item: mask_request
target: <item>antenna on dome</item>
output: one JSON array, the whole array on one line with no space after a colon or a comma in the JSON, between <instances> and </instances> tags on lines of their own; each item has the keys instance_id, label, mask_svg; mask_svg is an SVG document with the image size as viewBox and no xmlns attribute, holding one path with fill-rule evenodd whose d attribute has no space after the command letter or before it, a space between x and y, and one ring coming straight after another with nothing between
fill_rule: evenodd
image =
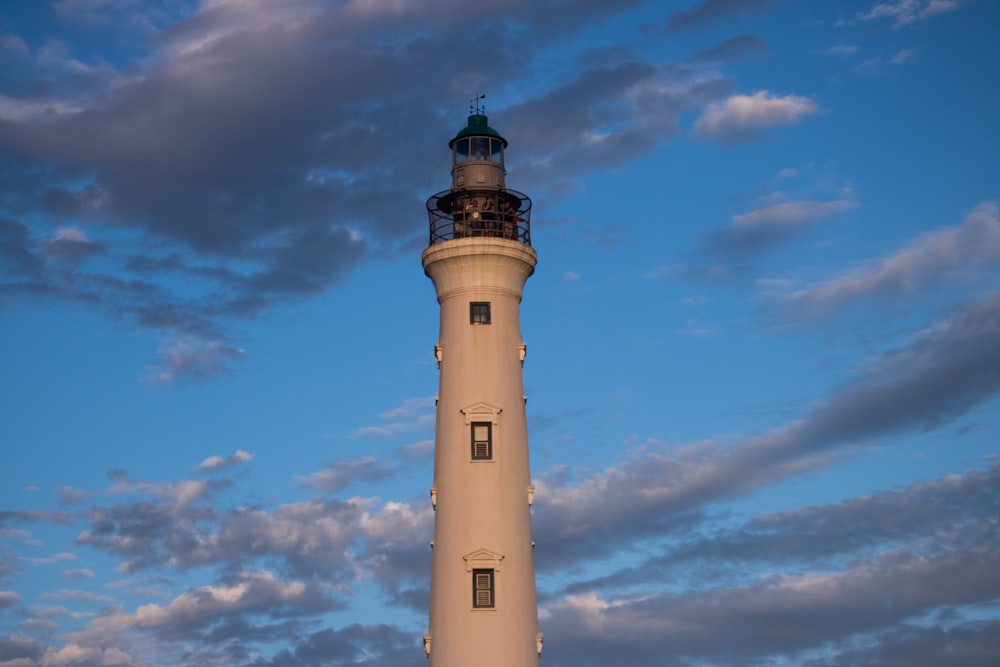
<instances>
[{"instance_id":1,"label":"antenna on dome","mask_svg":"<svg viewBox=\"0 0 1000 667\"><path fill-rule=\"evenodd\" d=\"M477 91L477 96L470 100L470 104L469 111L470 115L481 115L485 113L485 104L480 102L486 98L486 94L479 94Z\"/></svg>"}]
</instances>

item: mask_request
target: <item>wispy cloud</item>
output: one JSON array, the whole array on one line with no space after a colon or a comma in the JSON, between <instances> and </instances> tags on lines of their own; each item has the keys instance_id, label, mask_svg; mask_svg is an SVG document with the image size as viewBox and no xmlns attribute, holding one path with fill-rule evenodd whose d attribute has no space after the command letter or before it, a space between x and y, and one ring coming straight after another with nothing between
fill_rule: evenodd
<instances>
[{"instance_id":1,"label":"wispy cloud","mask_svg":"<svg viewBox=\"0 0 1000 667\"><path fill-rule=\"evenodd\" d=\"M770 0L703 0L690 9L674 13L668 17L666 26L667 32L671 33L686 30L699 29L707 25L729 19L740 13L750 10L763 11L768 5Z\"/></svg>"},{"instance_id":2,"label":"wispy cloud","mask_svg":"<svg viewBox=\"0 0 1000 667\"><path fill-rule=\"evenodd\" d=\"M836 216L857 206L853 200L842 199L819 201L791 201L768 205L732 217L732 224L729 228L712 232L707 237L709 244L713 250L724 252L740 251L760 248L786 239L797 231L811 224Z\"/></svg>"},{"instance_id":3,"label":"wispy cloud","mask_svg":"<svg viewBox=\"0 0 1000 667\"><path fill-rule=\"evenodd\" d=\"M182 380L189 381L210 378L231 371L231 362L244 356L245 350L224 343L217 340L188 336L183 338L167 341L158 351L159 360L146 377L148 381L159 384L166 384Z\"/></svg>"},{"instance_id":4,"label":"wispy cloud","mask_svg":"<svg viewBox=\"0 0 1000 667\"><path fill-rule=\"evenodd\" d=\"M368 456L357 459L335 461L328 463L324 469L306 476L298 476L297 480L305 487L316 489L328 493L335 493L353 484L364 482L370 482L383 481L391 477L394 473L393 467L384 461Z\"/></svg>"},{"instance_id":5,"label":"wispy cloud","mask_svg":"<svg viewBox=\"0 0 1000 667\"><path fill-rule=\"evenodd\" d=\"M210 456L201 462L196 469L196 472L213 472L226 470L234 467L242 463L249 462L254 458L253 455L241 449L239 449L230 456L225 458L217 455Z\"/></svg>"},{"instance_id":6,"label":"wispy cloud","mask_svg":"<svg viewBox=\"0 0 1000 667\"><path fill-rule=\"evenodd\" d=\"M856 66L859 71L871 74L877 73L885 68L899 65L910 62L915 58L915 52L910 49L904 49L899 51L887 58L875 58L864 60Z\"/></svg>"},{"instance_id":7,"label":"wispy cloud","mask_svg":"<svg viewBox=\"0 0 1000 667\"><path fill-rule=\"evenodd\" d=\"M967 215L962 224L923 234L889 255L869 261L838 276L790 293L773 295L774 302L784 316L796 319L821 315L866 300L905 295L925 287L976 273L983 269L1000 266L1000 220L996 203L988 202L979 205Z\"/></svg>"},{"instance_id":8,"label":"wispy cloud","mask_svg":"<svg viewBox=\"0 0 1000 667\"><path fill-rule=\"evenodd\" d=\"M857 22L863 22L877 20L890 20L892 29L897 29L932 17L947 12L959 9L962 4L959 0L896 0L874 4L870 10L857 13L852 21L842 21L841 25Z\"/></svg>"}]
</instances>

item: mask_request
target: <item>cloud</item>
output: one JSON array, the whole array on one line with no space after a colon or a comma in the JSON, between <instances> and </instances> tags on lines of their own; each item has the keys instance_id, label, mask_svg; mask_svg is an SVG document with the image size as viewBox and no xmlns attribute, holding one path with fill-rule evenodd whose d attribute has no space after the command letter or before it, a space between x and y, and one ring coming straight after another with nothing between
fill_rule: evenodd
<instances>
[{"instance_id":1,"label":"cloud","mask_svg":"<svg viewBox=\"0 0 1000 667\"><path fill-rule=\"evenodd\" d=\"M728 39L713 47L699 51L689 58L689 62L700 63L734 62L750 56L763 56L767 54L767 47L765 42L756 36L749 34L744 34Z\"/></svg>"},{"instance_id":2,"label":"cloud","mask_svg":"<svg viewBox=\"0 0 1000 667\"><path fill-rule=\"evenodd\" d=\"M386 424L375 426L365 426L355 429L352 433L353 437L371 438L369 437L382 438L389 437L412 430L432 427L435 419L436 396L426 396L406 399L403 404L379 414L379 418L386 420Z\"/></svg>"},{"instance_id":3,"label":"cloud","mask_svg":"<svg viewBox=\"0 0 1000 667\"><path fill-rule=\"evenodd\" d=\"M56 489L57 501L60 505L68 505L79 504L87 500L91 496L87 492L73 488L69 486L66 486Z\"/></svg>"},{"instance_id":4,"label":"cloud","mask_svg":"<svg viewBox=\"0 0 1000 667\"><path fill-rule=\"evenodd\" d=\"M957 0L896 0L877 3L869 11L857 13L854 20L858 22L886 19L891 21L891 28L897 29L932 17L939 14L956 10L960 8L962 3Z\"/></svg>"},{"instance_id":5,"label":"cloud","mask_svg":"<svg viewBox=\"0 0 1000 667\"><path fill-rule=\"evenodd\" d=\"M76 579L80 580L87 579L91 579L95 577L95 571L88 569L71 569L63 572L63 577L69 579Z\"/></svg>"},{"instance_id":6,"label":"cloud","mask_svg":"<svg viewBox=\"0 0 1000 667\"><path fill-rule=\"evenodd\" d=\"M214 455L207 458L196 468L195 472L215 472L230 469L242 463L248 462L254 458L253 455L239 448L234 454L224 459L220 456Z\"/></svg>"},{"instance_id":7,"label":"cloud","mask_svg":"<svg viewBox=\"0 0 1000 667\"><path fill-rule=\"evenodd\" d=\"M12 667L29 667L36 664L36 661L44 651L44 647L35 639L25 636L9 635L0 637L0 665Z\"/></svg>"},{"instance_id":8,"label":"cloud","mask_svg":"<svg viewBox=\"0 0 1000 667\"><path fill-rule=\"evenodd\" d=\"M905 345L873 357L862 364L852 379L809 407L800 419L730 443L710 441L673 448L653 441L606 468L572 480L556 474L543 475L536 481L535 526L537 534L547 536L545 548L536 554L540 567L548 568L581 560L601 559L638 540L685 530L702 519L703 508L710 503L742 495L777 481L834 464L845 451L877 438L941 428L996 395L1000 388L1000 292L968 305L917 332Z\"/></svg>"},{"instance_id":9,"label":"cloud","mask_svg":"<svg viewBox=\"0 0 1000 667\"><path fill-rule=\"evenodd\" d=\"M0 609L10 607L20 603L21 599L21 596L15 592L11 591L0 591Z\"/></svg>"},{"instance_id":10,"label":"cloud","mask_svg":"<svg viewBox=\"0 0 1000 667\"><path fill-rule=\"evenodd\" d=\"M893 56L886 58L875 58L866 60L858 64L857 69L868 74L876 74L888 67L899 65L912 61L915 56L915 52L910 49L904 49L896 52Z\"/></svg>"},{"instance_id":11,"label":"cloud","mask_svg":"<svg viewBox=\"0 0 1000 667\"><path fill-rule=\"evenodd\" d=\"M241 506L222 512L214 507L216 495L230 484L225 479L160 483L134 481L118 472L110 492L128 496L125 501L106 506L94 505L87 508L87 526L76 536L75 544L100 549L120 559L118 570L126 575L159 567L185 572L201 567L244 567L254 561L279 565L282 572L339 586L356 578L360 567L374 571L391 564L395 573L384 581L394 588L408 583L410 577L423 578L432 515L429 501L413 505L362 498L313 500L286 504L270 510L254 506ZM315 487L333 490L349 484L353 475L382 479L387 472L382 464L365 459L334 464L321 472L301 478Z\"/></svg>"},{"instance_id":12,"label":"cloud","mask_svg":"<svg viewBox=\"0 0 1000 667\"><path fill-rule=\"evenodd\" d=\"M499 43L495 11L472 3L434 3L426 6L296 0L284 3L215 2L151 8L141 3L66 1L57 6L61 16L101 24L138 47L133 34L149 35L126 66L88 65L63 43L28 52L36 84L16 97L0 98L0 150L10 158L0 168L0 299L64 299L92 307L121 325L155 331L165 341L147 379L161 383L210 378L229 371L245 352L230 340L233 327L268 310L322 293L363 263L419 243L420 233L410 222L414 204L433 192L427 176L443 155L439 137L451 136L462 119L444 116L432 100L464 100L467 91L490 81L510 81L491 91L491 99L517 99L503 109L503 130L519 147L508 155L509 165L542 190L565 191L583 172L618 166L675 137L678 116L729 93L733 84L668 63L637 58L622 44L614 63L584 53L543 91L525 83L536 57L598 22L635 6L635 2L506 3ZM486 40L496 44L487 62L476 56ZM403 25L406 39L383 39Z\"/></svg>"},{"instance_id":13,"label":"cloud","mask_svg":"<svg viewBox=\"0 0 1000 667\"><path fill-rule=\"evenodd\" d=\"M165 343L158 351L159 359L155 366L151 367L146 379L152 383L165 384L181 380L201 380L229 372L232 360L241 358L246 351L218 341L191 336L180 339L174 339Z\"/></svg>"},{"instance_id":14,"label":"cloud","mask_svg":"<svg viewBox=\"0 0 1000 667\"><path fill-rule=\"evenodd\" d=\"M103 605L115 602L114 598L109 596L85 590L75 589L61 589L53 591L48 591L42 594L43 597L51 599L76 601L91 604L96 604Z\"/></svg>"},{"instance_id":15,"label":"cloud","mask_svg":"<svg viewBox=\"0 0 1000 667\"><path fill-rule=\"evenodd\" d=\"M810 224L830 218L858 206L854 201L846 199L834 200L794 201L767 205L739 215L733 216L731 228L710 232L707 237L710 249L722 252L744 251L772 245L785 240L798 231Z\"/></svg>"},{"instance_id":16,"label":"cloud","mask_svg":"<svg viewBox=\"0 0 1000 667\"><path fill-rule=\"evenodd\" d=\"M852 56L860 50L859 46L851 44L837 44L821 52L827 55L846 56Z\"/></svg>"},{"instance_id":17,"label":"cloud","mask_svg":"<svg viewBox=\"0 0 1000 667\"><path fill-rule=\"evenodd\" d=\"M353 624L337 630L327 629L316 632L303 639L294 649L282 649L271 659L258 658L246 667L308 667L312 665L349 665L353 664L372 665L398 665L417 664L419 648L412 632L406 632L394 626L382 625L363 626L358 624Z\"/></svg>"},{"instance_id":18,"label":"cloud","mask_svg":"<svg viewBox=\"0 0 1000 667\"><path fill-rule=\"evenodd\" d=\"M965 276L974 275L979 271L1000 266L1000 219L996 202L988 202L979 205L966 216L962 224L925 233L888 255L865 263L836 277L787 294L773 294L774 304L785 318L798 319L818 316L870 299L905 296L923 288Z\"/></svg>"},{"instance_id":19,"label":"cloud","mask_svg":"<svg viewBox=\"0 0 1000 667\"><path fill-rule=\"evenodd\" d=\"M307 476L296 476L299 483L308 488L316 489L328 493L336 493L355 483L383 481L393 476L394 472L393 467L387 463L369 456L357 459L333 461L327 464L326 468L322 470Z\"/></svg>"},{"instance_id":20,"label":"cloud","mask_svg":"<svg viewBox=\"0 0 1000 667\"><path fill-rule=\"evenodd\" d=\"M1000 467L996 465L892 490L885 490L827 505L810 506L769 514L759 514L744 522L734 523L723 517L706 520L700 531L665 541L657 554L606 576L574 582L565 588L566 593L578 595L597 590L650 585L672 578L679 583L700 586L731 580L735 571L751 573L762 569L795 568L805 562L814 570L874 558L880 551L900 544L926 555L956 550L992 548L992 518L1000 508Z\"/></svg>"},{"instance_id":21,"label":"cloud","mask_svg":"<svg viewBox=\"0 0 1000 667\"><path fill-rule=\"evenodd\" d=\"M542 615L547 640L555 644L573 646L573 664L604 665L613 653L634 664L652 663L669 650L679 666L692 659L733 664L732 655L739 655L742 664L775 655L795 656L801 651L888 628L908 619L916 619L941 607L987 604L1000 595L1000 581L989 573L1000 564L996 549L975 549L924 556L901 550L883 552L878 557L838 571L777 576L742 585L713 588L683 593L650 593L618 596L609 600L593 594L570 596L546 606ZM720 636L719 627L728 629Z\"/></svg>"},{"instance_id":22,"label":"cloud","mask_svg":"<svg viewBox=\"0 0 1000 667\"><path fill-rule=\"evenodd\" d=\"M768 128L796 123L807 116L819 113L819 107L810 99L794 95L773 95L766 90L757 92L752 95L734 95L719 103L711 102L695 122L693 128L695 136L733 142L746 141Z\"/></svg>"},{"instance_id":23,"label":"cloud","mask_svg":"<svg viewBox=\"0 0 1000 667\"><path fill-rule=\"evenodd\" d=\"M82 263L93 255L100 254L103 250L102 244L90 242L82 231L72 228L59 228L54 236L44 247L45 254L59 261L74 263Z\"/></svg>"},{"instance_id":24,"label":"cloud","mask_svg":"<svg viewBox=\"0 0 1000 667\"><path fill-rule=\"evenodd\" d=\"M666 27L668 33L702 28L706 25L727 20L735 15L747 10L763 11L769 4L768 0L703 0L689 10L674 13L668 19Z\"/></svg>"},{"instance_id":25,"label":"cloud","mask_svg":"<svg viewBox=\"0 0 1000 667\"><path fill-rule=\"evenodd\" d=\"M919 624L906 624L875 635L867 645L860 648L844 641L843 651L835 656L817 659L809 662L808 667L849 667L860 664L903 665L948 665L952 667L982 667L983 658L1000 654L1000 622L984 620L963 623L955 627L925 627Z\"/></svg>"},{"instance_id":26,"label":"cloud","mask_svg":"<svg viewBox=\"0 0 1000 667\"><path fill-rule=\"evenodd\" d=\"M110 608L80 629L66 635L63 648L48 648L41 664L61 664L92 660L100 664L139 664L129 655L137 648L121 641L128 634L155 637L157 642L145 642L144 658L158 663L176 663L178 646L193 642L205 647L220 647L224 650L239 649L240 638L261 641L290 640L296 633L295 617L315 615L337 609L341 605L318 587L299 580L279 578L269 571L239 571L228 573L216 584L189 588L165 605L142 604L131 614L119 608ZM188 646L183 652L184 664L206 664L205 656L186 655L193 650ZM122 662L109 662L109 653ZM260 623L252 627L249 622Z\"/></svg>"}]
</instances>

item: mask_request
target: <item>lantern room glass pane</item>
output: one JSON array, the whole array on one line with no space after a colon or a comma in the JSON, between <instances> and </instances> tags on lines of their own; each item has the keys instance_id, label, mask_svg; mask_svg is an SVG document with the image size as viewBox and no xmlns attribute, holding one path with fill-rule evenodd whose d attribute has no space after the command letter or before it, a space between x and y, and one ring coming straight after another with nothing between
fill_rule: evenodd
<instances>
[{"instance_id":1,"label":"lantern room glass pane","mask_svg":"<svg viewBox=\"0 0 1000 667\"><path fill-rule=\"evenodd\" d=\"M496 163L503 164L502 142L497 139L491 139L491 160Z\"/></svg>"},{"instance_id":2,"label":"lantern room glass pane","mask_svg":"<svg viewBox=\"0 0 1000 667\"><path fill-rule=\"evenodd\" d=\"M485 137L472 137L470 139L471 147L469 160L488 160L490 153L490 139Z\"/></svg>"},{"instance_id":3,"label":"lantern room glass pane","mask_svg":"<svg viewBox=\"0 0 1000 667\"><path fill-rule=\"evenodd\" d=\"M455 141L454 146L454 161L456 164L470 160L469 141L468 137Z\"/></svg>"}]
</instances>

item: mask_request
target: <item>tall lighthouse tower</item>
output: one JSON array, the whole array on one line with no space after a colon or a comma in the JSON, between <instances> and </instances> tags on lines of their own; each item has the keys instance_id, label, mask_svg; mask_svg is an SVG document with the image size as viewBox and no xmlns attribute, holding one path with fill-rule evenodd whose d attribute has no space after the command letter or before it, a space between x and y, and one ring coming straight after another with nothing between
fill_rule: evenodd
<instances>
[{"instance_id":1,"label":"tall lighthouse tower","mask_svg":"<svg viewBox=\"0 0 1000 667\"><path fill-rule=\"evenodd\" d=\"M523 287L536 266L536 253L530 245L530 198L506 187L504 157L507 141L489 126L477 104L466 125L449 143L453 157L451 189L433 195L427 202L430 224L429 246L422 254L423 268L434 284L440 308L440 339L435 348L440 374L436 421L434 476L431 498L435 511L429 626L424 643L431 667L537 667L542 644L538 621L530 516L532 499L522 369L526 348L520 333L519 310Z\"/></svg>"}]
</instances>

